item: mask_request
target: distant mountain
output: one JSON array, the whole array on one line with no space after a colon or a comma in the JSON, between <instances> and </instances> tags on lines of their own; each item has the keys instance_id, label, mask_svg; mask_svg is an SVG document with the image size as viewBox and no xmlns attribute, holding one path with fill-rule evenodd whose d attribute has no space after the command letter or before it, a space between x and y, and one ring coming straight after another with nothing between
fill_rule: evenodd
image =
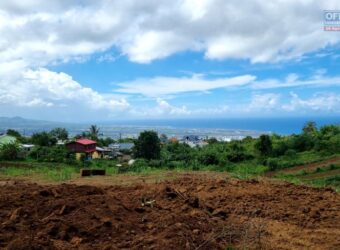
<instances>
[{"instance_id":1,"label":"distant mountain","mask_svg":"<svg viewBox=\"0 0 340 250\"><path fill-rule=\"evenodd\" d=\"M62 124L64 123L39 120L26 119L21 117L15 116L17 117L0 117L0 127L19 127L30 126L35 125L33 126L40 125L49 125Z\"/></svg>"},{"instance_id":2,"label":"distant mountain","mask_svg":"<svg viewBox=\"0 0 340 250\"><path fill-rule=\"evenodd\" d=\"M49 121L40 120L26 119L21 117L15 116L17 117L0 117L0 133L4 132L8 129L14 129L25 135L29 135L35 132L42 131L47 131L52 129L56 127L64 127L69 129L72 130L75 128L79 127L79 125L75 124L66 123Z\"/></svg>"}]
</instances>

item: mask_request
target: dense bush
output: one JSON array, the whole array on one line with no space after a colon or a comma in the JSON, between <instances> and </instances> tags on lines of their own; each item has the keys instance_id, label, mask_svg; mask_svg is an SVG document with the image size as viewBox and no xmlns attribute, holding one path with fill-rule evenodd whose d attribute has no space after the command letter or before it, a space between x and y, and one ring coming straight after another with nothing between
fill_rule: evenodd
<instances>
[{"instance_id":1,"label":"dense bush","mask_svg":"<svg viewBox=\"0 0 340 250\"><path fill-rule=\"evenodd\" d=\"M135 156L138 158L144 158L149 160L152 159L159 159L160 157L160 153L161 149L160 144L160 140L156 132L152 131L143 131L139 136L135 143L134 152Z\"/></svg>"},{"instance_id":2,"label":"dense bush","mask_svg":"<svg viewBox=\"0 0 340 250\"><path fill-rule=\"evenodd\" d=\"M19 148L18 144L14 143L9 143L0 146L0 159L3 160L17 160L19 157L20 148Z\"/></svg>"},{"instance_id":3,"label":"dense bush","mask_svg":"<svg viewBox=\"0 0 340 250\"><path fill-rule=\"evenodd\" d=\"M31 138L31 142L35 145L43 147L46 147L55 145L57 143L57 139L54 137L49 133L45 132L40 132L42 133L34 133Z\"/></svg>"},{"instance_id":4,"label":"dense bush","mask_svg":"<svg viewBox=\"0 0 340 250\"><path fill-rule=\"evenodd\" d=\"M256 141L255 148L257 149L261 156L269 156L272 152L272 143L271 139L269 135L261 135L257 142Z\"/></svg>"},{"instance_id":5,"label":"dense bush","mask_svg":"<svg viewBox=\"0 0 340 250\"><path fill-rule=\"evenodd\" d=\"M29 153L29 157L36 160L44 162L56 162L61 163L76 164L75 156L73 153L69 153L65 147L64 146L60 146L46 147L38 146L33 148L31 152Z\"/></svg>"}]
</instances>

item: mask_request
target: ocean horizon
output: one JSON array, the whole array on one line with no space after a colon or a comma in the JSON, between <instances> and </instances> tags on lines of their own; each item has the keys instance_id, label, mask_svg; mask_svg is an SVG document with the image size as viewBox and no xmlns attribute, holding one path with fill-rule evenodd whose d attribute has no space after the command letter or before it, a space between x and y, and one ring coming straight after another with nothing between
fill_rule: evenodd
<instances>
[{"instance_id":1,"label":"ocean horizon","mask_svg":"<svg viewBox=\"0 0 340 250\"><path fill-rule=\"evenodd\" d=\"M331 124L336 125L340 125L340 117L312 117L256 118L252 117L250 118L235 118L187 119L129 120L104 121L76 123L67 123L52 121L47 121L29 120L21 118L12 118L10 123L0 122L0 132L4 132L9 128L17 130L25 135L31 135L36 132L47 131L56 127L64 127L73 135L86 131L91 124L96 124L100 129L103 137L111 137L116 138L121 137L136 137L141 132L145 130L154 130L161 134L163 133L169 136L175 136L180 137L189 134L196 134L202 136L207 136L211 137L218 136L223 136L231 138L242 138L249 135L255 137L265 133L275 133L280 135L299 134L303 127L307 122L311 121L315 122L318 127Z\"/></svg>"},{"instance_id":2,"label":"ocean horizon","mask_svg":"<svg viewBox=\"0 0 340 250\"><path fill-rule=\"evenodd\" d=\"M114 126L114 125L123 126L135 126L158 127L169 127L175 129L216 129L239 130L257 131L260 132L276 133L282 135L296 134L301 132L302 128L307 122L311 121L315 122L318 127L331 124L336 125L340 125L340 116L338 117L285 117L281 118L277 117L273 118L223 118L202 119L170 119L148 120L132 120L126 121L104 122L103 124Z\"/></svg>"}]
</instances>

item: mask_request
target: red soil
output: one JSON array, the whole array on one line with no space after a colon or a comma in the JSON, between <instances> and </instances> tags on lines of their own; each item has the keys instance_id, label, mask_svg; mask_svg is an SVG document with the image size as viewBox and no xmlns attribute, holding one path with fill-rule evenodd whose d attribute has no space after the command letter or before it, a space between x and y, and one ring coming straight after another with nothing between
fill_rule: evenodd
<instances>
[{"instance_id":1,"label":"red soil","mask_svg":"<svg viewBox=\"0 0 340 250\"><path fill-rule=\"evenodd\" d=\"M190 174L177 179L156 184L141 184L126 186L117 186L103 187L71 185L67 184L42 186L36 184L18 183L12 182L3 184L0 188L0 248L17 249L224 249L231 245L242 248L255 249L340 249L340 195L328 189L317 189L284 183L249 181L241 181Z\"/></svg>"}]
</instances>

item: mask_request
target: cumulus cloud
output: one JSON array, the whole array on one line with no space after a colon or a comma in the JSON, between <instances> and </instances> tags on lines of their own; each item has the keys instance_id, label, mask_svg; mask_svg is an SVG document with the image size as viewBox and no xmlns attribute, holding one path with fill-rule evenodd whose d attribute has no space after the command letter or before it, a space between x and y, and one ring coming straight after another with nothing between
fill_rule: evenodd
<instances>
[{"instance_id":1,"label":"cumulus cloud","mask_svg":"<svg viewBox=\"0 0 340 250\"><path fill-rule=\"evenodd\" d=\"M272 110L277 108L279 104L281 95L280 94L272 93L265 93L263 94L254 94L251 99L250 103L248 106L248 111L261 110Z\"/></svg>"},{"instance_id":2,"label":"cumulus cloud","mask_svg":"<svg viewBox=\"0 0 340 250\"><path fill-rule=\"evenodd\" d=\"M72 77L64 73L58 73L50 71L44 68L41 68L34 70L22 68L23 72L17 76L15 69L7 74L5 78L0 79L0 103L5 104L10 104L16 106L30 107L43 106L47 107L68 105L72 108L74 104L84 105L91 109L96 109L117 110L126 108L130 105L125 99L121 98L119 99L112 95L104 95L97 92L90 88L84 87L72 79Z\"/></svg>"},{"instance_id":3,"label":"cumulus cloud","mask_svg":"<svg viewBox=\"0 0 340 250\"><path fill-rule=\"evenodd\" d=\"M100 0L96 1L86 0L73 1L61 0L12 0L0 2L0 103L23 107L41 107L80 106L112 112L129 109L130 105L125 98L116 95L100 93L75 81L67 74L54 72L47 69L50 64L85 60L98 52L105 54L98 58L98 62L116 60L115 56L107 54L107 50L113 47L122 55L137 63L147 63L184 51L200 51L208 60L223 60L232 58L249 60L253 63L262 63L301 58L304 54L339 43L340 37L337 32L324 32L322 28L322 10L327 9L340 9L340 2L336 0L323 1L311 0L291 0L274 2L254 0L241 7L239 1L209 0L142 0ZM215 111L208 108L190 110L185 106L174 106L159 97L196 91L203 92L221 88L248 87L255 89L270 89L286 87L340 85L340 77L327 77L322 72L308 79L301 79L297 74L291 74L284 80L271 79L255 81L255 76L247 75L225 78L210 79L197 75L190 77L157 77L126 82L118 84L115 92L133 95L137 94L155 98L157 104L156 111L163 114L192 114ZM269 107L277 105L279 96L255 96L252 103L254 107L269 103ZM312 107L312 100L292 99L296 102L290 106ZM327 97L316 96L315 99L337 102L337 97ZM228 108L219 109L227 112Z\"/></svg>"},{"instance_id":4,"label":"cumulus cloud","mask_svg":"<svg viewBox=\"0 0 340 250\"><path fill-rule=\"evenodd\" d=\"M156 114L160 114L179 115L186 115L191 113L186 107L186 106L177 107L169 104L168 102L160 98L157 99L157 105L155 111Z\"/></svg>"},{"instance_id":5,"label":"cumulus cloud","mask_svg":"<svg viewBox=\"0 0 340 250\"><path fill-rule=\"evenodd\" d=\"M177 52L188 50L202 51L208 59L242 58L250 60L255 63L281 60L299 57L305 53L340 42L340 38L336 32L323 32L322 27L322 10L327 9L340 9L340 4L338 0L320 1L315 0L281 1L272 2L256 0L240 6L239 1L209 0L194 1L190 0L176 0L172 1L162 0L140 0L112 1L104 0L92 1L86 0L76 1L52 0L48 1L36 0L16 1L1 1L0 6L0 59L5 60L16 60L20 58L35 64L45 64L54 60L66 60L76 56L87 55L97 51L103 51L112 46L117 47L133 61L143 63L147 63L153 60L166 57Z\"/></svg>"},{"instance_id":6,"label":"cumulus cloud","mask_svg":"<svg viewBox=\"0 0 340 250\"><path fill-rule=\"evenodd\" d=\"M213 107L201 107L199 108L195 107L189 108L185 105L174 105L169 103L168 101L158 97L155 101L155 105L151 108L147 108L131 107L128 112L132 115L136 117L165 117L169 118L170 117L202 117L203 114L206 117L212 117L218 115L223 115L232 111L227 105L221 105Z\"/></svg>"},{"instance_id":7,"label":"cumulus cloud","mask_svg":"<svg viewBox=\"0 0 340 250\"><path fill-rule=\"evenodd\" d=\"M153 97L157 97L167 95L198 91L202 92L220 88L234 87L238 86L242 86L246 85L255 80L256 77L251 75L245 75L234 77L227 78L209 79L204 79L202 75L194 75L190 77L159 77L143 79L139 79L129 82L121 83L117 84L118 88L119 89L115 89L116 92L130 94L140 94L146 96Z\"/></svg>"},{"instance_id":8,"label":"cumulus cloud","mask_svg":"<svg viewBox=\"0 0 340 250\"><path fill-rule=\"evenodd\" d=\"M304 99L299 97L299 95L291 91L290 96L291 94L291 99L289 104L286 104L282 106L283 109L289 111L329 111L333 112L338 113L340 112L340 94L332 93L317 93L312 96L312 97Z\"/></svg>"}]
</instances>

